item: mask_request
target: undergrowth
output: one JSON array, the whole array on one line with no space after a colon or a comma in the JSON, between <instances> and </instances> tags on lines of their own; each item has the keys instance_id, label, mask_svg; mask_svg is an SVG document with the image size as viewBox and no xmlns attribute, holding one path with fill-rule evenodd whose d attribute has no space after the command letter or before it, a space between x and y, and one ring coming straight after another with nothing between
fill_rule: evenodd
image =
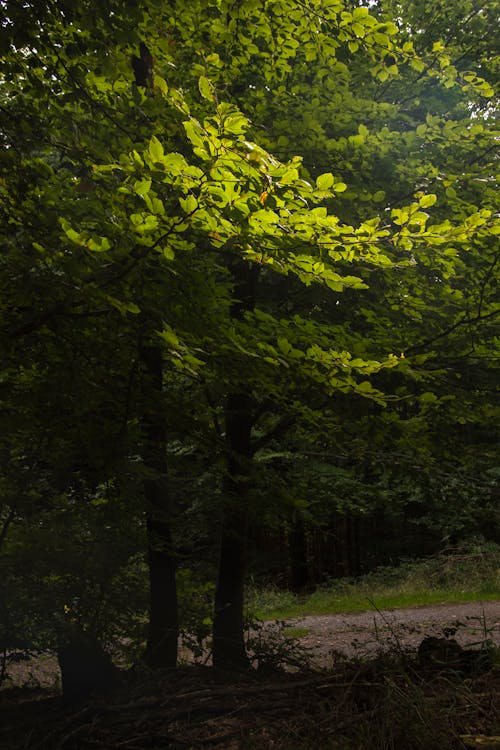
<instances>
[{"instance_id":1,"label":"undergrowth","mask_svg":"<svg viewBox=\"0 0 500 750\"><path fill-rule=\"evenodd\" d=\"M478 673L460 674L453 666L423 664L417 655L394 650L368 660L352 659L337 663L332 670L312 671L306 668L292 674L275 668L287 650L273 644L271 650L276 664L265 663L267 668L241 673L229 673L192 666L176 672L150 673L130 680L114 694L94 697L87 706L65 707L56 701L23 703L14 700L8 705L9 721L0 726L0 743L7 750L105 750L112 748L143 750L151 748L233 750L403 750L466 750L473 747L494 750L500 749L500 671L493 665ZM269 643L261 644L270 655Z\"/></svg>"},{"instance_id":2,"label":"undergrowth","mask_svg":"<svg viewBox=\"0 0 500 750\"><path fill-rule=\"evenodd\" d=\"M247 597L248 612L260 619L280 619L310 615L333 614L343 612L357 612L377 608L393 608L446 603L462 603L500 599L500 545L472 543L458 548L449 548L438 555L422 560L406 560L395 566L384 566L362 577L334 579L328 581L307 595L296 595L289 591L272 586L261 587L254 585L248 586Z\"/></svg>"},{"instance_id":3,"label":"undergrowth","mask_svg":"<svg viewBox=\"0 0 500 750\"><path fill-rule=\"evenodd\" d=\"M303 698L303 708L275 723L273 727L257 728L239 747L243 750L261 750L264 746L278 750L366 750L460 750L471 747L500 748L498 691L500 686L498 675L489 674L473 681L459 680L451 675L439 675L423 679L397 662L386 662L375 663L353 672L350 665L346 665L345 672L335 685L328 683L322 688L314 690L316 700L306 694Z\"/></svg>"}]
</instances>

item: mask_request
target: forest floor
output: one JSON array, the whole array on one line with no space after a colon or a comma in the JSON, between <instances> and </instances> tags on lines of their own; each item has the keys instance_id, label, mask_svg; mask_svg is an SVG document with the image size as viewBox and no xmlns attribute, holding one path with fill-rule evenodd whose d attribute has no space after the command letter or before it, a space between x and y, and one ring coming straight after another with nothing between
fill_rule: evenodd
<instances>
[{"instance_id":1,"label":"forest floor","mask_svg":"<svg viewBox=\"0 0 500 750\"><path fill-rule=\"evenodd\" d=\"M453 637L468 649L480 649L486 640L500 646L500 601L407 609L328 616L310 616L287 622L283 630L268 622L253 633L253 646L260 668L242 673L224 673L205 666L188 665L173 672L156 674L128 673L114 693L96 697L80 705L65 705L57 693L53 662L44 679L52 679L51 688L36 686L36 665L31 665L31 688L13 687L0 691L0 746L4 750L186 750L392 750L463 750L478 747L500 750L500 669L497 650L487 663L434 663L420 659L416 651L424 636ZM289 672L276 667L280 662L295 665Z\"/></svg>"},{"instance_id":2,"label":"forest floor","mask_svg":"<svg viewBox=\"0 0 500 750\"><path fill-rule=\"evenodd\" d=\"M294 651L293 642L297 644L297 661L304 660L315 668L329 668L341 657L368 659L384 651L415 650L426 635L441 637L450 635L463 646L474 646L489 640L500 647L500 600L492 601L437 605L387 610L370 610L365 612L310 616L266 622L251 639L262 644L263 651L267 648L279 659L279 652ZM55 693L59 692L59 669L55 655L47 654L31 660L10 665L7 687L29 687L35 689L45 689ZM285 645L280 634L285 635ZM186 662L191 658L186 654Z\"/></svg>"}]
</instances>

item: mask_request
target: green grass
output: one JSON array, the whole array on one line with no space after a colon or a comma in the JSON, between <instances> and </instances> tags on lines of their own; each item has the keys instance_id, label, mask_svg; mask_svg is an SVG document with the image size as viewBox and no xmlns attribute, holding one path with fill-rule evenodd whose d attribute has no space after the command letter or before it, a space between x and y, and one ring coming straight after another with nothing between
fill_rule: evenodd
<instances>
[{"instance_id":1,"label":"green grass","mask_svg":"<svg viewBox=\"0 0 500 750\"><path fill-rule=\"evenodd\" d=\"M353 613L377 609L395 609L447 603L451 604L481 601L490 601L500 599L500 592L480 594L476 592L450 591L441 590L403 594L379 593L375 592L370 596L350 595L336 596L334 592L323 591L317 592L306 598L298 597L292 604L286 603L281 606L277 604L274 608L248 608L260 619L266 620L295 618L310 615L325 615L343 613Z\"/></svg>"},{"instance_id":2,"label":"green grass","mask_svg":"<svg viewBox=\"0 0 500 750\"><path fill-rule=\"evenodd\" d=\"M323 615L379 609L391 609L424 606L444 603L451 604L495 600L500 599L500 548L491 545L487 548L475 547L465 548L421 561L411 561L394 568L385 567L358 579L339 579L322 586L308 596L297 596L290 592L271 587L263 588L250 588L247 595L249 613L263 620L296 618L311 615Z\"/></svg>"},{"instance_id":3,"label":"green grass","mask_svg":"<svg viewBox=\"0 0 500 750\"><path fill-rule=\"evenodd\" d=\"M310 629L306 627L288 627L284 628L282 632L284 636L292 638L300 638L306 636L310 633Z\"/></svg>"}]
</instances>

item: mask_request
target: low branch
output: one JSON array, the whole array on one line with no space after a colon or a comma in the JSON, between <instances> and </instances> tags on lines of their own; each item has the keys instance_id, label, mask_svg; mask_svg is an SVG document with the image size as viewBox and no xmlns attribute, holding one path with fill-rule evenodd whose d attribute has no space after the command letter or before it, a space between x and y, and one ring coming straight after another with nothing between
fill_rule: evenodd
<instances>
[{"instance_id":1,"label":"low branch","mask_svg":"<svg viewBox=\"0 0 500 750\"><path fill-rule=\"evenodd\" d=\"M472 318L467 315L465 315L453 324L443 331L435 336L430 338L425 341L406 348L405 351L405 355L412 354L425 349L432 344L441 339L444 338L463 325L477 324L496 317L500 314L500 309L484 315L478 315Z\"/></svg>"},{"instance_id":2,"label":"low branch","mask_svg":"<svg viewBox=\"0 0 500 750\"><path fill-rule=\"evenodd\" d=\"M264 447L275 438L280 437L295 423L296 419L294 416L288 415L278 422L270 431L253 442L252 447L252 456Z\"/></svg>"}]
</instances>

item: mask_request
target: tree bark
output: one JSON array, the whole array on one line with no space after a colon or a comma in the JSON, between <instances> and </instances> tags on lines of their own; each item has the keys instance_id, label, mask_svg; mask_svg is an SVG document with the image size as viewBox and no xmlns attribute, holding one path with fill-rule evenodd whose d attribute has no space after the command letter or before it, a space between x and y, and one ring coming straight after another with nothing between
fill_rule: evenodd
<instances>
[{"instance_id":1,"label":"tree bark","mask_svg":"<svg viewBox=\"0 0 500 750\"><path fill-rule=\"evenodd\" d=\"M163 371L163 360L160 348L151 345L141 348L141 360L147 386L145 410L142 421L145 440L143 454L144 466L150 475L144 482L150 590L149 630L144 660L152 668L175 668L177 663L178 641L178 609L176 579L176 561L173 549L170 523L172 508L171 496L168 480L168 469L166 455L167 434L162 405ZM146 44L141 41L138 56L133 56L131 60L136 85L152 91L154 60Z\"/></svg>"},{"instance_id":2,"label":"tree bark","mask_svg":"<svg viewBox=\"0 0 500 750\"><path fill-rule=\"evenodd\" d=\"M58 634L58 642L57 655L61 673L62 693L64 702L73 703L86 699L89 695L95 692L104 692L118 684L120 677L120 670L114 666L110 657L104 650L95 635L85 632L82 627L75 623L67 622Z\"/></svg>"},{"instance_id":3,"label":"tree bark","mask_svg":"<svg viewBox=\"0 0 500 750\"><path fill-rule=\"evenodd\" d=\"M228 447L227 473L224 482L225 507L221 533L219 571L215 597L215 611L213 631L213 652L214 666L229 669L249 666L244 641L244 585L246 565L246 542L248 521L247 498L251 480L252 453L250 440L253 423L251 398L245 393L235 393L228 396L226 410L226 436Z\"/></svg>"},{"instance_id":4,"label":"tree bark","mask_svg":"<svg viewBox=\"0 0 500 750\"><path fill-rule=\"evenodd\" d=\"M150 591L149 630L144 660L152 668L175 668L177 661L178 639L178 610L176 580L176 560L173 549L170 523L172 506L168 477L166 453L167 434L162 405L163 362L160 348L149 346L141 349L141 360L143 365L147 392L143 420L144 439L143 458L145 468L149 475L144 481L144 490L146 505L146 521Z\"/></svg>"},{"instance_id":5,"label":"tree bark","mask_svg":"<svg viewBox=\"0 0 500 750\"><path fill-rule=\"evenodd\" d=\"M252 480L253 454L251 439L252 428L255 420L253 399L248 391L241 389L227 395L225 414L225 426L227 450L227 463L223 489L226 504L224 508L221 532L219 569L215 597L215 607L213 631L213 659L215 667L227 669L238 669L248 667L249 663L244 642L244 588L246 565L246 549L248 518L248 495ZM255 304L255 293L258 276L258 268L239 258L230 258L228 264L234 280L232 318L242 319L246 311L252 310Z\"/></svg>"},{"instance_id":6,"label":"tree bark","mask_svg":"<svg viewBox=\"0 0 500 750\"><path fill-rule=\"evenodd\" d=\"M302 591L307 585L309 581L309 570L307 550L306 528L304 520L300 514L296 514L289 536L289 548L291 583L292 590L298 592Z\"/></svg>"}]
</instances>

